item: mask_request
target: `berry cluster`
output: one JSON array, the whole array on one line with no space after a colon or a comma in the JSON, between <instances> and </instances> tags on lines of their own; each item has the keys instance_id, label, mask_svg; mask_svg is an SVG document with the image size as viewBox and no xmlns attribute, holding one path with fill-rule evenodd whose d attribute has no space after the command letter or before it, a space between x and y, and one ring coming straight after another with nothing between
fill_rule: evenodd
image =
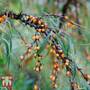
<instances>
[{"instance_id":1,"label":"berry cluster","mask_svg":"<svg viewBox=\"0 0 90 90\"><path fill-rule=\"evenodd\" d=\"M53 70L51 76L50 74L50 78L52 82L52 86L53 88L57 88L57 82L56 84L57 76L57 75L60 69L59 64L57 61L54 61L53 66Z\"/></svg>"}]
</instances>

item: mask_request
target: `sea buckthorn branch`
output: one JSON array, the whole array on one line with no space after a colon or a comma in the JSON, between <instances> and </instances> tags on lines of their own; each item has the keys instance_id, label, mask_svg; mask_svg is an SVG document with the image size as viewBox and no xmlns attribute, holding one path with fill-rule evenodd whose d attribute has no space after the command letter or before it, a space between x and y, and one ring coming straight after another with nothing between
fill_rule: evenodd
<instances>
[{"instance_id":1,"label":"sea buckthorn branch","mask_svg":"<svg viewBox=\"0 0 90 90\"><path fill-rule=\"evenodd\" d=\"M41 36L38 34L36 34L32 36L33 41L34 40L32 44L33 45L30 45L25 53L20 57L22 61L23 60L25 59L25 56L26 58L29 53L31 56L32 51L36 51L34 52L33 52L35 60L36 58L37 60L36 65L34 69L35 71L40 72L42 68L42 63L41 65L40 59L44 58L43 57L43 55L41 55L37 52L40 50L40 46L38 45L40 41Z\"/></svg>"},{"instance_id":2,"label":"sea buckthorn branch","mask_svg":"<svg viewBox=\"0 0 90 90\"><path fill-rule=\"evenodd\" d=\"M71 77L71 76L73 73L72 69L68 65L70 65L70 61L71 63L75 63L72 60L66 57L65 57L63 50L61 48L59 50L61 50L61 53L59 53L59 55L58 55L58 53L55 55L60 56L60 57L63 61L65 63L66 66L67 73L66 73L67 76ZM75 84L73 81L72 83L74 83L75 85L72 85L73 88L76 88L76 87L79 88L78 84ZM51 79L55 78L55 75L53 77L51 76ZM57 45L56 45L56 50L58 50ZM57 85L55 84L53 85L53 87L56 87L55 85ZM75 75L73 75L73 79L74 79ZM78 67L75 67L77 69ZM75 90L75 89L72 89L72 90ZM55 52L54 50L53 52ZM54 45L55 45L55 42ZM55 48L55 46L54 47ZM56 51L56 52L58 52ZM53 42L53 41L52 41ZM59 46L59 45L58 45ZM55 54L55 53L54 53ZM55 79L56 80L56 79Z\"/></svg>"},{"instance_id":3,"label":"sea buckthorn branch","mask_svg":"<svg viewBox=\"0 0 90 90\"><path fill-rule=\"evenodd\" d=\"M64 52L63 51L60 46L61 45L56 45L55 41L54 43L53 41L54 45L53 43L52 48L50 52L52 52L56 57L59 62L60 60L61 59L63 63L66 68L66 72L67 70L66 75L69 77L73 76L72 75L72 70L69 66L70 64L70 60L66 57L65 56ZM54 74L52 73L50 77L50 79L54 82L51 82L55 84L53 84L53 88L56 88L57 87L56 80L57 74L56 74L59 69L59 64L56 63L55 65L54 63L54 67L57 67L53 70ZM56 72L56 73L55 74L55 72Z\"/></svg>"},{"instance_id":4,"label":"sea buckthorn branch","mask_svg":"<svg viewBox=\"0 0 90 90\"><path fill-rule=\"evenodd\" d=\"M88 74L83 73L82 69L78 67L77 68L77 69L81 74L84 79L85 79L88 84L89 86L90 84L90 75Z\"/></svg>"},{"instance_id":5,"label":"sea buckthorn branch","mask_svg":"<svg viewBox=\"0 0 90 90\"><path fill-rule=\"evenodd\" d=\"M71 84L72 88L71 90L76 90L77 87L79 90L80 87L79 86L74 80L75 75L73 73L72 69L70 65L70 63L74 63L76 62L74 62L70 59L64 56L64 54L61 48L61 53L59 53L58 57L60 54L60 57L64 63L65 64L67 65L65 65L66 67L66 72L67 70L66 74L68 77L72 78ZM90 75L86 74L85 74L81 71L82 70L78 68L80 67L76 66L76 65L75 63L75 67L76 71L79 71L82 75L84 79L89 83L87 84L90 84L89 79L90 81ZM54 52L59 49L56 47L56 50L52 52ZM55 49L55 46L54 47ZM65 62L66 62L67 63L65 63ZM73 64L71 64L71 65L72 65ZM73 77L71 77L71 76L72 76Z\"/></svg>"},{"instance_id":6,"label":"sea buckthorn branch","mask_svg":"<svg viewBox=\"0 0 90 90\"><path fill-rule=\"evenodd\" d=\"M63 16L67 15L67 11L69 6L71 5L76 9L74 10L75 14L73 14L73 18L74 17L76 22L78 23L76 24L80 24L79 16L79 12L78 8L80 8L81 4L80 6L80 1L76 0L72 1L74 0L67 0L67 2L63 5L62 10L62 16ZM82 33L79 27L78 28L78 34L81 35L82 35ZM64 23L66 21L62 20L64 19L60 17L60 21L62 21ZM63 24L60 22L59 27L60 28L61 28ZM71 25L73 24L69 23L71 27ZM69 12L72 13L72 12L73 11ZM84 7L84 6L83 5L83 7ZM71 9L72 11L72 8ZM73 25L73 27L74 27L74 26Z\"/></svg>"},{"instance_id":7,"label":"sea buckthorn branch","mask_svg":"<svg viewBox=\"0 0 90 90\"><path fill-rule=\"evenodd\" d=\"M49 19L49 17L62 18L64 22L66 22L71 25L77 26L79 30L80 29L82 28L83 29L87 29L82 25L81 25L74 21L69 18L68 16L64 15L64 16L60 14L43 14L43 16L48 17ZM60 22L64 24L62 21Z\"/></svg>"},{"instance_id":8,"label":"sea buckthorn branch","mask_svg":"<svg viewBox=\"0 0 90 90\"><path fill-rule=\"evenodd\" d=\"M65 16L67 12L69 6L72 2L72 0L67 0L67 2L63 5L62 10L62 16ZM63 24L60 22L59 24L59 28L61 28ZM64 22L63 18L62 17L58 18L60 19L60 21Z\"/></svg>"},{"instance_id":9,"label":"sea buckthorn branch","mask_svg":"<svg viewBox=\"0 0 90 90\"><path fill-rule=\"evenodd\" d=\"M33 45L32 45L28 46L28 47L25 53L21 56L20 55L20 59L21 61L25 60L25 58L29 55L27 54L31 53Z\"/></svg>"},{"instance_id":10,"label":"sea buckthorn branch","mask_svg":"<svg viewBox=\"0 0 90 90\"><path fill-rule=\"evenodd\" d=\"M59 70L59 61L62 61L62 63L66 69L66 74L70 79L74 80L74 76L76 75L73 74L72 63L75 63L72 60L67 57L66 56L64 53L64 52L60 44L61 43L58 43L54 35L56 35L56 34L55 30L53 30L50 28L49 27L45 22L44 24L44 21L40 18L33 16L20 13L21 14L16 14L12 12L6 12L0 15L0 22L3 23L7 17L8 18L9 18L22 21L24 23L27 25L29 25L31 27L35 28L36 32L36 34L32 36L33 42L28 48L27 51L19 58L22 60L27 59L25 58L29 55L27 54L31 54L33 50L36 52L33 52L37 54L34 54L34 58L37 59L36 65L34 69L35 71L40 72L42 69L42 63L40 61L42 58L42 54L41 56L39 51L40 51L39 43L41 42L40 39L46 38L48 39L46 43L50 45L51 47L51 51L49 52L51 52L55 55L55 59L58 61L54 61L53 66L53 70L51 75L50 78L52 81L52 85L55 89L57 86L56 81L58 72ZM77 67L74 68L79 71L80 71L80 72L85 80L88 81L89 78L90 80L90 76L86 74L83 74L79 68ZM71 90L75 90L74 87L75 85L76 87L76 83L75 83L71 81L71 85L73 89ZM66 17L60 16L66 21L70 20ZM56 17L58 16L56 15L55 15Z\"/></svg>"},{"instance_id":11,"label":"sea buckthorn branch","mask_svg":"<svg viewBox=\"0 0 90 90\"><path fill-rule=\"evenodd\" d=\"M51 84L53 88L57 88L58 85L57 84L58 73L60 70L59 60L55 57L52 64L53 64L53 68L52 72L50 76L51 82ZM55 51L53 49L49 52L53 54L54 53L55 54ZM55 55L55 56L56 56L57 55Z\"/></svg>"},{"instance_id":12,"label":"sea buckthorn branch","mask_svg":"<svg viewBox=\"0 0 90 90\"><path fill-rule=\"evenodd\" d=\"M0 15L0 16L2 20L1 20L3 23L3 17L5 20L5 17L13 19L19 20L26 24L27 25L31 25L29 26L36 28L34 29L39 29L36 31L42 32L42 33L49 27L42 21L43 20L34 16L24 14L20 13L21 14L16 14L12 12L6 12ZM42 30L38 30L40 29L42 29Z\"/></svg>"}]
</instances>

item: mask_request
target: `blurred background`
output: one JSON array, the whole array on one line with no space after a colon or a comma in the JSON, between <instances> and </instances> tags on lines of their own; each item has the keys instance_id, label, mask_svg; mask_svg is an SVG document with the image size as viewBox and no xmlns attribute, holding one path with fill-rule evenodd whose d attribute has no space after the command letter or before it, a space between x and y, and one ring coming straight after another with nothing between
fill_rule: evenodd
<instances>
[{"instance_id":1,"label":"blurred background","mask_svg":"<svg viewBox=\"0 0 90 90\"><path fill-rule=\"evenodd\" d=\"M83 69L83 72L90 74L90 12L90 0L0 0L0 13L4 12L11 11L17 14L20 13L24 13L28 15L32 15L35 16L40 17L48 24L50 28L57 29L58 29L62 32L66 32L65 33L70 36L66 36L66 41L63 46L63 49L66 55L68 53L70 58L73 59L78 66ZM27 49L24 42L23 43L22 37L27 44L30 44L32 41L32 36L35 32L34 28L32 28L27 25L26 25L19 21L13 20L12 20L8 18L4 23L0 23L0 77L3 76L11 75L13 78L13 83L12 90L71 90L70 88L71 86L70 85L69 78L66 76L65 71L64 69L60 69L60 71L58 75L58 81L57 79L58 86L56 89L51 87L50 75L52 71L52 58L47 53L47 57L46 57L42 60L43 66L44 64L43 69L40 73L36 73L33 69L33 68L35 65L35 60L32 60L32 58L30 58L24 62L22 66L22 61L20 61L20 57ZM89 86L79 73L75 76L76 80L80 86L80 89L74 89L77 90L90 90L90 84ZM60 19L53 17L47 17L43 16L46 14L50 14L64 15L68 16L70 20L74 21L76 23L74 26L70 24L67 22L65 22ZM33 89L34 85L37 80L39 89ZM0 87L2 88L2 82L0 79ZM43 54L47 52L43 50ZM62 41L60 42L65 42L63 41ZM4 90L2 89L0 89L0 90Z\"/></svg>"}]
</instances>

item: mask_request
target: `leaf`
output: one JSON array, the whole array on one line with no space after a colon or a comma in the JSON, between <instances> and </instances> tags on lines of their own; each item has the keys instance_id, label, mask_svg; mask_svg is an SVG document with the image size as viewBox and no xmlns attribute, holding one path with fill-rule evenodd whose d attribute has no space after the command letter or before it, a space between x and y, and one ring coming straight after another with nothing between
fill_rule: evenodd
<instances>
[{"instance_id":1,"label":"leaf","mask_svg":"<svg viewBox=\"0 0 90 90\"><path fill-rule=\"evenodd\" d=\"M3 38L1 38L0 41L0 43L3 43L5 45L6 55L8 62L8 66L10 62L10 48L9 44L7 40Z\"/></svg>"}]
</instances>

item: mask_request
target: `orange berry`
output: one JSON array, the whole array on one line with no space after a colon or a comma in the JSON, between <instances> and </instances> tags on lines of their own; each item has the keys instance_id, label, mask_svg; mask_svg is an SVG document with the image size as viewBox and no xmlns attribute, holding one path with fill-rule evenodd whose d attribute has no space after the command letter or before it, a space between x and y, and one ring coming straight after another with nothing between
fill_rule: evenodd
<instances>
[{"instance_id":1,"label":"orange berry","mask_svg":"<svg viewBox=\"0 0 90 90\"><path fill-rule=\"evenodd\" d=\"M87 75L87 78L90 79L90 75Z\"/></svg>"},{"instance_id":2,"label":"orange berry","mask_svg":"<svg viewBox=\"0 0 90 90\"><path fill-rule=\"evenodd\" d=\"M68 16L64 16L64 17L67 21L69 19Z\"/></svg>"},{"instance_id":3,"label":"orange berry","mask_svg":"<svg viewBox=\"0 0 90 90\"><path fill-rule=\"evenodd\" d=\"M67 25L67 27L71 28L73 25L71 22L68 22Z\"/></svg>"},{"instance_id":4,"label":"orange berry","mask_svg":"<svg viewBox=\"0 0 90 90\"><path fill-rule=\"evenodd\" d=\"M50 53L53 53L53 49L52 50L51 48Z\"/></svg>"},{"instance_id":5,"label":"orange berry","mask_svg":"<svg viewBox=\"0 0 90 90\"><path fill-rule=\"evenodd\" d=\"M39 40L41 37L38 35L36 35L36 40Z\"/></svg>"},{"instance_id":6,"label":"orange berry","mask_svg":"<svg viewBox=\"0 0 90 90\"><path fill-rule=\"evenodd\" d=\"M41 48L39 46L35 46L34 49L35 50L39 50Z\"/></svg>"},{"instance_id":7,"label":"orange berry","mask_svg":"<svg viewBox=\"0 0 90 90\"><path fill-rule=\"evenodd\" d=\"M39 72L40 71L39 67L36 67L33 69L37 72Z\"/></svg>"},{"instance_id":8,"label":"orange berry","mask_svg":"<svg viewBox=\"0 0 90 90\"><path fill-rule=\"evenodd\" d=\"M65 57L64 53L62 53L61 56L63 59Z\"/></svg>"},{"instance_id":9,"label":"orange berry","mask_svg":"<svg viewBox=\"0 0 90 90\"><path fill-rule=\"evenodd\" d=\"M35 23L37 21L36 17L32 16L30 16L30 18L31 22Z\"/></svg>"},{"instance_id":10,"label":"orange berry","mask_svg":"<svg viewBox=\"0 0 90 90\"><path fill-rule=\"evenodd\" d=\"M41 27L44 27L44 24L42 24Z\"/></svg>"},{"instance_id":11,"label":"orange berry","mask_svg":"<svg viewBox=\"0 0 90 90\"><path fill-rule=\"evenodd\" d=\"M52 82L52 86L53 88L57 88L57 86L56 82Z\"/></svg>"},{"instance_id":12,"label":"orange berry","mask_svg":"<svg viewBox=\"0 0 90 90\"><path fill-rule=\"evenodd\" d=\"M30 17L29 15L29 19L32 19L33 18L32 14Z\"/></svg>"},{"instance_id":13,"label":"orange berry","mask_svg":"<svg viewBox=\"0 0 90 90\"><path fill-rule=\"evenodd\" d=\"M19 57L21 58L19 59L24 60L24 56L23 55Z\"/></svg>"},{"instance_id":14,"label":"orange berry","mask_svg":"<svg viewBox=\"0 0 90 90\"><path fill-rule=\"evenodd\" d=\"M66 60L65 65L68 66L69 64L69 60Z\"/></svg>"},{"instance_id":15,"label":"orange berry","mask_svg":"<svg viewBox=\"0 0 90 90\"><path fill-rule=\"evenodd\" d=\"M59 57L59 54L57 52L56 57Z\"/></svg>"},{"instance_id":16,"label":"orange berry","mask_svg":"<svg viewBox=\"0 0 90 90\"><path fill-rule=\"evenodd\" d=\"M54 49L51 49L50 52L51 53L55 55L56 53Z\"/></svg>"},{"instance_id":17,"label":"orange berry","mask_svg":"<svg viewBox=\"0 0 90 90\"><path fill-rule=\"evenodd\" d=\"M42 29L37 29L37 32L42 32Z\"/></svg>"},{"instance_id":18,"label":"orange berry","mask_svg":"<svg viewBox=\"0 0 90 90\"><path fill-rule=\"evenodd\" d=\"M29 16L26 16L26 19L29 19Z\"/></svg>"},{"instance_id":19,"label":"orange berry","mask_svg":"<svg viewBox=\"0 0 90 90\"><path fill-rule=\"evenodd\" d=\"M35 23L37 22L37 18L33 18L32 22Z\"/></svg>"},{"instance_id":20,"label":"orange berry","mask_svg":"<svg viewBox=\"0 0 90 90\"><path fill-rule=\"evenodd\" d=\"M39 21L38 19L38 24L41 25L45 23L43 22L41 18Z\"/></svg>"},{"instance_id":21,"label":"orange berry","mask_svg":"<svg viewBox=\"0 0 90 90\"><path fill-rule=\"evenodd\" d=\"M66 76L70 77L71 76L71 72L69 71L67 71L66 74Z\"/></svg>"},{"instance_id":22,"label":"orange berry","mask_svg":"<svg viewBox=\"0 0 90 90\"><path fill-rule=\"evenodd\" d=\"M56 78L55 75L51 74L53 75L50 75L50 79L53 81L55 81Z\"/></svg>"},{"instance_id":23,"label":"orange berry","mask_svg":"<svg viewBox=\"0 0 90 90\"><path fill-rule=\"evenodd\" d=\"M28 50L29 54L32 50L30 47Z\"/></svg>"},{"instance_id":24,"label":"orange berry","mask_svg":"<svg viewBox=\"0 0 90 90\"><path fill-rule=\"evenodd\" d=\"M35 34L34 36L33 34L32 39L35 40L36 38Z\"/></svg>"},{"instance_id":25,"label":"orange berry","mask_svg":"<svg viewBox=\"0 0 90 90\"><path fill-rule=\"evenodd\" d=\"M0 23L2 23L6 20L6 16L4 15L5 16L0 16Z\"/></svg>"},{"instance_id":26,"label":"orange berry","mask_svg":"<svg viewBox=\"0 0 90 90\"><path fill-rule=\"evenodd\" d=\"M37 84L34 85L34 90L39 90L39 88Z\"/></svg>"},{"instance_id":27,"label":"orange berry","mask_svg":"<svg viewBox=\"0 0 90 90\"><path fill-rule=\"evenodd\" d=\"M53 68L57 71L61 70L59 68L59 64L56 62L53 67L55 67Z\"/></svg>"},{"instance_id":28,"label":"orange berry","mask_svg":"<svg viewBox=\"0 0 90 90\"><path fill-rule=\"evenodd\" d=\"M34 40L39 40L40 38L40 36L38 35L33 35L32 38Z\"/></svg>"},{"instance_id":29,"label":"orange berry","mask_svg":"<svg viewBox=\"0 0 90 90\"><path fill-rule=\"evenodd\" d=\"M45 32L45 29L42 29L41 32Z\"/></svg>"},{"instance_id":30,"label":"orange berry","mask_svg":"<svg viewBox=\"0 0 90 90\"><path fill-rule=\"evenodd\" d=\"M63 53L63 51L61 50L59 50L59 53Z\"/></svg>"}]
</instances>

